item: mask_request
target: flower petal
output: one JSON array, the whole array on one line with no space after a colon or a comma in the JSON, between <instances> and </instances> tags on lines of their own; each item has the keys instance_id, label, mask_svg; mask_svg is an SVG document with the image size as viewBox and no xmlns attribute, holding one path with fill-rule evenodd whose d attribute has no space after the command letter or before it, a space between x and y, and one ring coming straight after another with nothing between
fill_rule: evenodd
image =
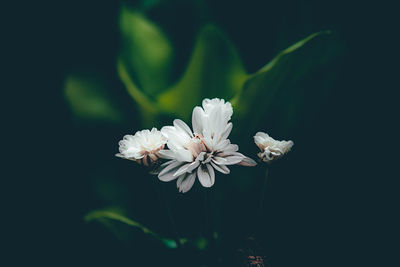
<instances>
[{"instance_id":1,"label":"flower petal","mask_svg":"<svg viewBox=\"0 0 400 267\"><path fill-rule=\"evenodd\" d=\"M210 164L206 164L206 166L210 175L211 185L211 186L214 185L215 181L215 173L213 168Z\"/></svg>"},{"instance_id":2,"label":"flower petal","mask_svg":"<svg viewBox=\"0 0 400 267\"><path fill-rule=\"evenodd\" d=\"M167 182L176 179L177 177L173 175L183 163L178 161L172 160L172 163L171 163L166 167L158 174L158 178L162 181Z\"/></svg>"},{"instance_id":3,"label":"flower petal","mask_svg":"<svg viewBox=\"0 0 400 267\"><path fill-rule=\"evenodd\" d=\"M215 179L214 172L211 166L210 166L212 170L212 174L211 174L209 169L207 166L208 165L207 163L205 167L204 165L200 165L198 169L197 173L199 180L203 187L211 187L214 183L215 182L211 179Z\"/></svg>"},{"instance_id":4,"label":"flower petal","mask_svg":"<svg viewBox=\"0 0 400 267\"><path fill-rule=\"evenodd\" d=\"M175 119L173 122L174 126L177 128L179 128L186 132L190 137L193 137L193 134L191 130L187 124L181 120L179 119Z\"/></svg>"},{"instance_id":5,"label":"flower petal","mask_svg":"<svg viewBox=\"0 0 400 267\"><path fill-rule=\"evenodd\" d=\"M196 161L203 161L204 159L205 154L206 156L206 152L202 152L197 156Z\"/></svg>"},{"instance_id":6,"label":"flower petal","mask_svg":"<svg viewBox=\"0 0 400 267\"><path fill-rule=\"evenodd\" d=\"M125 158L125 156L120 153L115 154L116 157Z\"/></svg>"},{"instance_id":7,"label":"flower petal","mask_svg":"<svg viewBox=\"0 0 400 267\"><path fill-rule=\"evenodd\" d=\"M204 120L206 116L203 109L202 108L197 106L197 107L194 108L192 114L192 124L193 132L196 134L203 134L204 122Z\"/></svg>"},{"instance_id":8,"label":"flower petal","mask_svg":"<svg viewBox=\"0 0 400 267\"><path fill-rule=\"evenodd\" d=\"M230 156L224 157L225 163L224 161L223 165L232 165L237 164L243 160L244 158L243 156L233 155L234 156Z\"/></svg>"},{"instance_id":9,"label":"flower petal","mask_svg":"<svg viewBox=\"0 0 400 267\"><path fill-rule=\"evenodd\" d=\"M248 157L245 157L242 161L238 163L239 165L253 167L251 166L256 166L257 164L254 160Z\"/></svg>"},{"instance_id":10,"label":"flower petal","mask_svg":"<svg viewBox=\"0 0 400 267\"><path fill-rule=\"evenodd\" d=\"M221 139L221 141L219 141L214 147L215 152L217 150L223 150L229 146L230 144L230 140L228 139Z\"/></svg>"},{"instance_id":11,"label":"flower petal","mask_svg":"<svg viewBox=\"0 0 400 267\"><path fill-rule=\"evenodd\" d=\"M168 148L172 150L182 148L189 142L191 137L190 136L185 130L178 127L168 126L164 126L161 130L162 135L166 137L168 140L167 144Z\"/></svg>"},{"instance_id":12,"label":"flower petal","mask_svg":"<svg viewBox=\"0 0 400 267\"><path fill-rule=\"evenodd\" d=\"M230 172L229 168L224 165L220 165L216 164L212 161L210 162L213 167L218 171L224 174L229 174Z\"/></svg>"},{"instance_id":13,"label":"flower petal","mask_svg":"<svg viewBox=\"0 0 400 267\"><path fill-rule=\"evenodd\" d=\"M232 129L233 125L230 121L226 127L225 131L221 134L220 140L222 140L226 139L229 135Z\"/></svg>"},{"instance_id":14,"label":"flower petal","mask_svg":"<svg viewBox=\"0 0 400 267\"><path fill-rule=\"evenodd\" d=\"M185 174L180 176L177 181L177 187L179 190L179 192L185 193L191 189L195 181L196 173L192 173L190 174Z\"/></svg>"},{"instance_id":15,"label":"flower petal","mask_svg":"<svg viewBox=\"0 0 400 267\"><path fill-rule=\"evenodd\" d=\"M232 144L228 145L225 149L224 147L223 154L228 155L229 155L237 151L238 151L239 148L238 145L234 144Z\"/></svg>"},{"instance_id":16,"label":"flower petal","mask_svg":"<svg viewBox=\"0 0 400 267\"><path fill-rule=\"evenodd\" d=\"M161 158L168 159L175 159L175 153L171 150L162 150L158 151L158 153Z\"/></svg>"},{"instance_id":17,"label":"flower petal","mask_svg":"<svg viewBox=\"0 0 400 267\"><path fill-rule=\"evenodd\" d=\"M195 169L201 163L198 161L194 161L194 162L186 164L179 168L174 174L175 177L177 177L187 172L189 172L189 173Z\"/></svg>"},{"instance_id":18,"label":"flower petal","mask_svg":"<svg viewBox=\"0 0 400 267\"><path fill-rule=\"evenodd\" d=\"M189 150L185 149L181 148L183 149L176 149L175 152L175 156L176 160L183 162L192 162L193 160L193 155Z\"/></svg>"},{"instance_id":19,"label":"flower petal","mask_svg":"<svg viewBox=\"0 0 400 267\"><path fill-rule=\"evenodd\" d=\"M212 162L213 162L220 165L225 165L227 161L226 162L225 158L217 156L215 156L212 158Z\"/></svg>"}]
</instances>

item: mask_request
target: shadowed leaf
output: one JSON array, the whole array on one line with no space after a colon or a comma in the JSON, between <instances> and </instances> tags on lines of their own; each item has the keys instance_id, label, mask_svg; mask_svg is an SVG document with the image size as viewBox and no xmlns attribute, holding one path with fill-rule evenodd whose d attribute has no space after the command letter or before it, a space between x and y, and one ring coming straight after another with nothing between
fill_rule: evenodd
<instances>
[{"instance_id":1,"label":"shadowed leaf","mask_svg":"<svg viewBox=\"0 0 400 267\"><path fill-rule=\"evenodd\" d=\"M122 37L122 49L120 55L120 59L118 64L122 64L129 76L147 96L153 97L168 86L168 80L170 76L173 49L171 44L158 26L149 20L142 14L136 11L133 11L123 5L120 14L120 29Z\"/></svg>"},{"instance_id":2,"label":"shadowed leaf","mask_svg":"<svg viewBox=\"0 0 400 267\"><path fill-rule=\"evenodd\" d=\"M163 238L161 237L157 234L141 224L122 215L114 211L104 210L97 210L91 212L85 216L85 221L88 222L95 220L96 221L100 221L100 222L104 219L115 221L117 221L136 228L140 230L145 234L149 235L158 240L162 242L166 247L171 248L177 248L177 244L175 240L171 239Z\"/></svg>"},{"instance_id":3,"label":"shadowed leaf","mask_svg":"<svg viewBox=\"0 0 400 267\"><path fill-rule=\"evenodd\" d=\"M229 99L233 97L235 93L239 91L247 76L236 49L223 33L214 26L208 25L200 32L188 66L182 78L173 86L159 96L158 101L160 107L163 111L174 114L186 119L189 118L194 106L201 104L202 99L217 97Z\"/></svg>"},{"instance_id":4,"label":"shadowed leaf","mask_svg":"<svg viewBox=\"0 0 400 267\"><path fill-rule=\"evenodd\" d=\"M101 121L120 122L123 120L123 116L119 110L111 101L104 84L100 77L95 75L83 74L72 74L66 77L64 88L64 95L71 109L75 116L81 119L88 120Z\"/></svg>"},{"instance_id":5,"label":"shadowed leaf","mask_svg":"<svg viewBox=\"0 0 400 267\"><path fill-rule=\"evenodd\" d=\"M142 122L145 127L151 127L153 124L158 112L158 109L155 103L150 100L137 86L132 80L126 69L125 65L124 65L120 59L117 63L117 68L118 74L121 80L124 84L128 92L138 105L140 108Z\"/></svg>"},{"instance_id":6,"label":"shadowed leaf","mask_svg":"<svg viewBox=\"0 0 400 267\"><path fill-rule=\"evenodd\" d=\"M234 106L236 116L235 119L240 120L241 128L253 133L261 121L268 117L278 115L271 112L274 106L279 105L280 112L286 112L287 115L281 123L290 128L294 115L298 114L306 102L307 89L301 88L300 83L306 79L322 66L328 63L337 53L336 47L333 42L329 31L325 31L315 33L299 41L281 52L272 60L260 70L249 77L238 94L231 101ZM323 94L322 90L313 93L316 97L312 98L322 100Z\"/></svg>"}]
</instances>

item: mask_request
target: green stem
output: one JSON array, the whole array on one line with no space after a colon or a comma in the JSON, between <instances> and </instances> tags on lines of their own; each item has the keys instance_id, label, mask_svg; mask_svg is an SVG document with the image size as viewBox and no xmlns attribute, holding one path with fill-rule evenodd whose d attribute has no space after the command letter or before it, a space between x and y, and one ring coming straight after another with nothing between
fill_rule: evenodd
<instances>
[{"instance_id":1,"label":"green stem","mask_svg":"<svg viewBox=\"0 0 400 267\"><path fill-rule=\"evenodd\" d=\"M215 245L214 242L215 241L214 234L214 215L212 201L211 196L211 192L208 192L213 189L206 189L208 190L204 190L204 199L205 215L206 238L210 240L210 245Z\"/></svg>"},{"instance_id":2,"label":"green stem","mask_svg":"<svg viewBox=\"0 0 400 267\"><path fill-rule=\"evenodd\" d=\"M158 184L158 181L155 181L155 182L157 189L157 194L158 192L160 202L164 203L167 211L168 218L170 222L175 236L175 240L177 244L178 248L182 245L181 244L179 236L180 236L177 230L177 227L170 208L170 204L166 193Z\"/></svg>"},{"instance_id":3,"label":"green stem","mask_svg":"<svg viewBox=\"0 0 400 267\"><path fill-rule=\"evenodd\" d=\"M205 233L207 237L210 230L210 225L209 212L210 214L209 209L208 193L207 191L209 190L204 190L204 205L205 215L204 213L205 219Z\"/></svg>"},{"instance_id":4,"label":"green stem","mask_svg":"<svg viewBox=\"0 0 400 267\"><path fill-rule=\"evenodd\" d=\"M265 196L267 185L268 180L268 176L269 172L267 167L266 170L266 171L263 185L260 199L258 215L258 220L256 221L261 221L263 208L264 208L264 202Z\"/></svg>"}]
</instances>

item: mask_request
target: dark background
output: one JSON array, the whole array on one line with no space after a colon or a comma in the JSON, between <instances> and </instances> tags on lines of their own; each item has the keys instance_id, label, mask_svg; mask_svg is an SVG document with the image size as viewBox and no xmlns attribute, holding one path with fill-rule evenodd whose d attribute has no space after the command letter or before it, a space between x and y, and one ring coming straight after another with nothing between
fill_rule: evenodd
<instances>
[{"instance_id":1,"label":"dark background","mask_svg":"<svg viewBox=\"0 0 400 267\"><path fill-rule=\"evenodd\" d=\"M372 7L320 1L250 1L235 3L224 1L157 1L153 6L137 1L130 4L145 10L149 17L160 24L180 50L176 71L177 76L182 72L194 41L196 32L203 23L212 22L221 27L235 44L248 71L254 72L292 43L314 32L329 29L337 34L343 49L339 58L325 72L334 71L328 99L309 119L304 117L294 136L295 146L288 158L274 166L266 200L266 227L255 237L272 266L362 266L367 265L388 266L389 259L385 256L391 249L381 249L387 244L386 233L378 224L386 220L384 214L389 207L378 204L377 199L391 198L391 194L383 196L379 179L385 179L385 171L376 172L380 154L368 145L377 141L371 137L385 122L380 115L385 107L381 98L386 92L376 93L375 80L370 75L370 66L374 66L376 75L383 71L375 63L377 36L373 28L384 24L385 15ZM101 225L84 223L83 218L88 211L118 202L119 195L108 194L108 199L98 197L92 180L104 181L97 186L107 186L107 177L118 177L123 190L133 192L128 201L143 223L159 222L152 226L163 232L168 231L168 222L162 206L152 198L152 182L143 182L140 188L126 173L140 172L140 168L114 158L118 140L125 134L137 128L127 124L121 125L86 123L75 120L64 99L62 89L66 74L72 71L96 71L113 87L121 107L128 108L131 102L115 72L115 60L119 46L117 23L120 2L78 1L62 1L38 6L30 4L17 7L9 28L12 48L10 68L17 74L11 77L17 105L5 105L11 115L11 127L16 133L10 142L10 155L17 160L11 165L13 182L17 193L5 194L11 216L4 216L4 220L11 226L10 231L6 230L12 265L73 266L151 266L163 263L167 266L196 266L203 256L187 254L183 258L155 247L150 243L129 243L120 240ZM251 198L242 202L234 201L226 213L227 220L233 216L236 209L243 211L237 224L244 226L226 230L232 240L224 253L225 258L235 258L235 249L246 247L245 237L249 235L248 226L254 218L254 210L248 206L256 200ZM185 201L194 205L188 196L179 196L174 201ZM98 166L111 161L112 170Z\"/></svg>"}]
</instances>

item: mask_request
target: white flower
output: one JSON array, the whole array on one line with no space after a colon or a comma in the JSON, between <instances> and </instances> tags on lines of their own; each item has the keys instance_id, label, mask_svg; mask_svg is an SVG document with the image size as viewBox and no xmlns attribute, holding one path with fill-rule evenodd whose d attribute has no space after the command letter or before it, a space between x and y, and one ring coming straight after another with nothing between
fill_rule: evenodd
<instances>
[{"instance_id":1,"label":"white flower","mask_svg":"<svg viewBox=\"0 0 400 267\"><path fill-rule=\"evenodd\" d=\"M228 137L232 129L232 125L229 121L233 113L231 103L216 98L211 100L207 99L203 100L203 108L199 107L194 108L192 116L192 120L193 132L186 123L178 119L174 120L173 126L166 126L161 129L162 134L168 138L167 146L170 150L161 150L159 153L162 158L171 159L163 165L164 169L158 175L159 179L163 181L171 181L177 178L177 186L180 192L184 193L191 189L197 176L203 187L212 187L215 181L215 174L214 169L222 173L227 174L231 172L226 165L240 164L246 166L255 166L256 162L238 152L238 146L230 143Z\"/></svg>"},{"instance_id":2,"label":"white flower","mask_svg":"<svg viewBox=\"0 0 400 267\"><path fill-rule=\"evenodd\" d=\"M261 151L258 155L264 162L269 162L273 160L277 159L281 157L285 154L289 152L294 143L292 142L294 141L281 141L275 140L267 134L262 132L258 132L254 137L255 144L259 147Z\"/></svg>"},{"instance_id":3,"label":"white flower","mask_svg":"<svg viewBox=\"0 0 400 267\"><path fill-rule=\"evenodd\" d=\"M127 159L135 161L146 166L152 165L154 163L159 159L159 151L163 149L167 141L167 139L156 128L152 128L152 131L144 130L136 132L135 135L125 135L119 143L119 149L120 153L116 154L116 156Z\"/></svg>"}]
</instances>

